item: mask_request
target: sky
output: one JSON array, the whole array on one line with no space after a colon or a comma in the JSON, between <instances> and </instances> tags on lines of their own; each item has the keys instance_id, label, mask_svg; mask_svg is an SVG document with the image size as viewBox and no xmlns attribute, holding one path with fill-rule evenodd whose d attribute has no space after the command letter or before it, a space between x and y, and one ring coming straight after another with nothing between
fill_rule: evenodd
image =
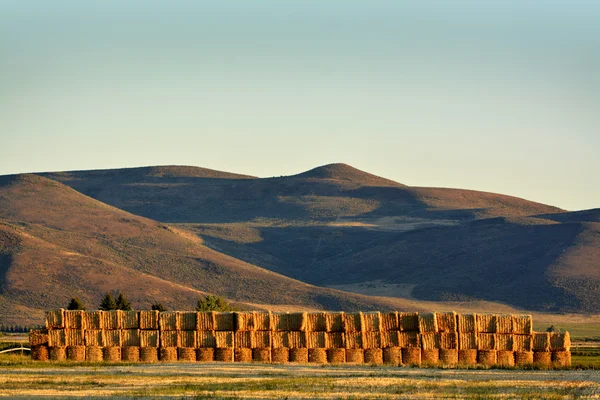
<instances>
[{"instance_id":1,"label":"sky","mask_svg":"<svg viewBox=\"0 0 600 400\"><path fill-rule=\"evenodd\" d=\"M412 1L269 0L167 1L0 0L0 174L132 167L152 165L192 165L265 177L296 174L323 164L339 162L409 185L467 188L512 195L572 210L600 208L600 2L594 0Z\"/></svg>"}]
</instances>

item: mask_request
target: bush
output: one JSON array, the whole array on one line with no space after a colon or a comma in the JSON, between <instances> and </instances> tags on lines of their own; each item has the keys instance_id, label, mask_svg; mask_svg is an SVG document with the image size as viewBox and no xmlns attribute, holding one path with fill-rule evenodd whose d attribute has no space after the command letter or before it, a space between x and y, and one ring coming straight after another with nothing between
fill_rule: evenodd
<instances>
[{"instance_id":1,"label":"bush","mask_svg":"<svg viewBox=\"0 0 600 400\"><path fill-rule=\"evenodd\" d=\"M165 307L160 303L154 303L153 305L152 303L151 310L152 310L161 311L159 312L167 311L166 307Z\"/></svg>"},{"instance_id":2,"label":"bush","mask_svg":"<svg viewBox=\"0 0 600 400\"><path fill-rule=\"evenodd\" d=\"M82 302L81 302L79 298L72 298L67 306L67 310L84 310L86 309Z\"/></svg>"},{"instance_id":3,"label":"bush","mask_svg":"<svg viewBox=\"0 0 600 400\"><path fill-rule=\"evenodd\" d=\"M126 299L124 295L120 292L118 297L116 301L116 309L122 310L125 311L131 311L132 309L130 302Z\"/></svg>"},{"instance_id":4,"label":"bush","mask_svg":"<svg viewBox=\"0 0 600 400\"><path fill-rule=\"evenodd\" d=\"M105 311L116 310L117 308L117 304L114 298L111 293L107 293L102 300L100 304L99 309Z\"/></svg>"},{"instance_id":5,"label":"bush","mask_svg":"<svg viewBox=\"0 0 600 400\"><path fill-rule=\"evenodd\" d=\"M233 309L223 297L212 295L208 295L203 299L199 300L196 307L196 311L204 312L211 311L220 311L222 312L233 311Z\"/></svg>"}]
</instances>

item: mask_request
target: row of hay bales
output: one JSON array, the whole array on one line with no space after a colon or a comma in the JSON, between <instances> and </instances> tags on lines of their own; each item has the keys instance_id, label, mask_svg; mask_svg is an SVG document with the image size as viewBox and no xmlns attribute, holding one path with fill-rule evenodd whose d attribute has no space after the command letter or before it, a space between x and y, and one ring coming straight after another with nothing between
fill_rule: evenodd
<instances>
[{"instance_id":1,"label":"row of hay bales","mask_svg":"<svg viewBox=\"0 0 600 400\"><path fill-rule=\"evenodd\" d=\"M88 361L233 361L345 363L357 363L406 365L435 364L451 365L464 364L508 365L545 364L570 365L570 342L568 334L536 333L532 331L531 316L482 314L377 312L336 313L206 312L111 311L75 311L55 310L47 313L46 332L33 332L30 336L33 359Z\"/></svg>"}]
</instances>

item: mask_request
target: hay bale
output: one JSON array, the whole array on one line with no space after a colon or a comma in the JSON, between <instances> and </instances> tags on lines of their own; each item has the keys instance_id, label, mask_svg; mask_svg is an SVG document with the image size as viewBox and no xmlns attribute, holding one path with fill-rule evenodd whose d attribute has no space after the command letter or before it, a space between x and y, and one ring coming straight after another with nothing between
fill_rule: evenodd
<instances>
[{"instance_id":1,"label":"hay bale","mask_svg":"<svg viewBox=\"0 0 600 400\"><path fill-rule=\"evenodd\" d=\"M86 358L86 347L84 346L67 346L67 359L71 361L84 361Z\"/></svg>"},{"instance_id":2,"label":"hay bale","mask_svg":"<svg viewBox=\"0 0 600 400\"><path fill-rule=\"evenodd\" d=\"M271 361L274 363L287 363L289 360L289 352L290 352L289 348L283 347L275 347L277 348L272 348L271 355Z\"/></svg>"},{"instance_id":3,"label":"hay bale","mask_svg":"<svg viewBox=\"0 0 600 400\"><path fill-rule=\"evenodd\" d=\"M38 345L36 346L32 346L31 349L31 356L32 360L39 361L48 361L49 357L49 353L48 346L44 345Z\"/></svg>"},{"instance_id":4,"label":"hay bale","mask_svg":"<svg viewBox=\"0 0 600 400\"><path fill-rule=\"evenodd\" d=\"M218 348L233 348L234 346L235 341L234 336L234 332L232 331L216 331L214 332L215 340L215 347Z\"/></svg>"},{"instance_id":5,"label":"hay bale","mask_svg":"<svg viewBox=\"0 0 600 400\"><path fill-rule=\"evenodd\" d=\"M459 349L458 352L458 358L459 364L466 366L470 366L475 365L477 364L478 356L478 350L476 349Z\"/></svg>"},{"instance_id":6,"label":"hay bale","mask_svg":"<svg viewBox=\"0 0 600 400\"><path fill-rule=\"evenodd\" d=\"M511 351L511 352L515 350L514 345L513 335L511 334L496 334L496 350L501 351Z\"/></svg>"},{"instance_id":7,"label":"hay bale","mask_svg":"<svg viewBox=\"0 0 600 400\"><path fill-rule=\"evenodd\" d=\"M196 362L197 358L196 357L196 350L195 348L185 347L180 347L177 349L178 353L178 360L184 362Z\"/></svg>"},{"instance_id":8,"label":"hay bale","mask_svg":"<svg viewBox=\"0 0 600 400\"><path fill-rule=\"evenodd\" d=\"M129 310L131 311L122 311L121 318L121 329L139 329L140 327L139 311L135 311Z\"/></svg>"},{"instance_id":9,"label":"hay bale","mask_svg":"<svg viewBox=\"0 0 600 400\"><path fill-rule=\"evenodd\" d=\"M271 314L271 320L272 330L276 332L284 332L289 330L288 327L288 314L283 312L275 312Z\"/></svg>"},{"instance_id":10,"label":"hay bale","mask_svg":"<svg viewBox=\"0 0 600 400\"><path fill-rule=\"evenodd\" d=\"M254 312L234 312L235 331L251 331L255 330L254 319Z\"/></svg>"},{"instance_id":11,"label":"hay bale","mask_svg":"<svg viewBox=\"0 0 600 400\"><path fill-rule=\"evenodd\" d=\"M509 314L497 314L496 317L496 333L501 334L513 334L513 316Z\"/></svg>"},{"instance_id":12,"label":"hay bale","mask_svg":"<svg viewBox=\"0 0 600 400\"><path fill-rule=\"evenodd\" d=\"M443 332L439 334L439 343L440 349L458 349L458 333L456 332Z\"/></svg>"},{"instance_id":13,"label":"hay bale","mask_svg":"<svg viewBox=\"0 0 600 400\"><path fill-rule=\"evenodd\" d=\"M418 313L414 312L415 313L399 313L399 322L401 331L419 331L419 322Z\"/></svg>"},{"instance_id":14,"label":"hay bale","mask_svg":"<svg viewBox=\"0 0 600 400\"><path fill-rule=\"evenodd\" d=\"M532 315L512 315L513 332L511 333L522 335L530 335L533 333L532 326L533 326L532 321Z\"/></svg>"},{"instance_id":15,"label":"hay bale","mask_svg":"<svg viewBox=\"0 0 600 400\"><path fill-rule=\"evenodd\" d=\"M429 366L435 366L439 364L440 353L438 348L434 349L421 349L421 363L426 365Z\"/></svg>"},{"instance_id":16,"label":"hay bale","mask_svg":"<svg viewBox=\"0 0 600 400\"><path fill-rule=\"evenodd\" d=\"M122 347L121 331L122 330L103 330L103 345L106 347Z\"/></svg>"},{"instance_id":17,"label":"hay bale","mask_svg":"<svg viewBox=\"0 0 600 400\"><path fill-rule=\"evenodd\" d=\"M457 329L459 333L472 333L476 332L476 314L457 314Z\"/></svg>"},{"instance_id":18,"label":"hay bale","mask_svg":"<svg viewBox=\"0 0 600 400\"><path fill-rule=\"evenodd\" d=\"M48 345L51 347L64 347L67 345L66 342L66 337L65 330L63 329L53 329L48 332L49 340Z\"/></svg>"},{"instance_id":19,"label":"hay bale","mask_svg":"<svg viewBox=\"0 0 600 400\"><path fill-rule=\"evenodd\" d=\"M532 365L533 363L533 351L516 351L515 354L515 363L517 366L521 366Z\"/></svg>"},{"instance_id":20,"label":"hay bale","mask_svg":"<svg viewBox=\"0 0 600 400\"><path fill-rule=\"evenodd\" d=\"M364 332L362 333L363 349L365 349L381 348L381 332Z\"/></svg>"},{"instance_id":21,"label":"hay bale","mask_svg":"<svg viewBox=\"0 0 600 400\"><path fill-rule=\"evenodd\" d=\"M436 313L421 313L418 315L419 323L419 333L437 333L438 331L437 320Z\"/></svg>"},{"instance_id":22,"label":"hay bale","mask_svg":"<svg viewBox=\"0 0 600 400\"><path fill-rule=\"evenodd\" d=\"M310 332L306 332L307 344L308 349L320 348L324 349L327 348L326 333L324 332L312 332L308 331Z\"/></svg>"},{"instance_id":23,"label":"hay bale","mask_svg":"<svg viewBox=\"0 0 600 400\"><path fill-rule=\"evenodd\" d=\"M532 335L515 335L517 334L513 335L513 346L515 351L524 352L529 352L533 350L533 339Z\"/></svg>"},{"instance_id":24,"label":"hay bale","mask_svg":"<svg viewBox=\"0 0 600 400\"><path fill-rule=\"evenodd\" d=\"M550 351L550 334L545 332L543 333L538 332L534 332L533 335L533 351L538 352L545 352Z\"/></svg>"},{"instance_id":25,"label":"hay bale","mask_svg":"<svg viewBox=\"0 0 600 400\"><path fill-rule=\"evenodd\" d=\"M99 362L103 361L104 357L103 356L103 350L102 352L103 347L99 346L88 346L86 347L85 348L85 359L86 361L95 362Z\"/></svg>"},{"instance_id":26,"label":"hay bale","mask_svg":"<svg viewBox=\"0 0 600 400\"><path fill-rule=\"evenodd\" d=\"M197 328L197 312L185 311L178 311L177 314L177 325L179 330L186 331L195 331Z\"/></svg>"},{"instance_id":27,"label":"hay bale","mask_svg":"<svg viewBox=\"0 0 600 400\"><path fill-rule=\"evenodd\" d=\"M329 332L325 334L325 339L327 349L328 348L345 348L345 334L342 332Z\"/></svg>"},{"instance_id":28,"label":"hay bale","mask_svg":"<svg viewBox=\"0 0 600 400\"><path fill-rule=\"evenodd\" d=\"M373 312L369 312L363 313L362 324L363 322L362 328L362 332L381 332L381 319L379 310Z\"/></svg>"},{"instance_id":29,"label":"hay bale","mask_svg":"<svg viewBox=\"0 0 600 400\"><path fill-rule=\"evenodd\" d=\"M438 333L421 333L420 336L421 345L422 349L426 350L439 349L440 347L440 334Z\"/></svg>"},{"instance_id":30,"label":"hay bale","mask_svg":"<svg viewBox=\"0 0 600 400\"><path fill-rule=\"evenodd\" d=\"M64 318L64 309L58 309L60 310L47 311L45 314L45 325L47 330L56 329L65 329Z\"/></svg>"},{"instance_id":31,"label":"hay bale","mask_svg":"<svg viewBox=\"0 0 600 400\"><path fill-rule=\"evenodd\" d=\"M327 352L325 348L309 348L308 351L308 362L311 363L315 363L326 364L327 362Z\"/></svg>"},{"instance_id":32,"label":"hay bale","mask_svg":"<svg viewBox=\"0 0 600 400\"><path fill-rule=\"evenodd\" d=\"M344 313L342 316L343 329L345 333L354 332L361 332L364 325L363 320L363 314L359 312L353 313Z\"/></svg>"},{"instance_id":33,"label":"hay bale","mask_svg":"<svg viewBox=\"0 0 600 400\"><path fill-rule=\"evenodd\" d=\"M344 325L343 312L338 312L334 313L325 313L326 325L326 332L344 332Z\"/></svg>"},{"instance_id":34,"label":"hay bale","mask_svg":"<svg viewBox=\"0 0 600 400\"><path fill-rule=\"evenodd\" d=\"M257 331L253 332L254 337L253 340L253 348L271 348L272 346L272 332L268 331Z\"/></svg>"},{"instance_id":35,"label":"hay bale","mask_svg":"<svg viewBox=\"0 0 600 400\"><path fill-rule=\"evenodd\" d=\"M297 348L307 348L307 333L305 332L290 331L289 333L288 331L288 346L290 349Z\"/></svg>"},{"instance_id":36,"label":"hay bale","mask_svg":"<svg viewBox=\"0 0 600 400\"><path fill-rule=\"evenodd\" d=\"M85 329L84 320L84 311L78 310L65 310L63 314L64 318L64 323L65 329Z\"/></svg>"},{"instance_id":37,"label":"hay bale","mask_svg":"<svg viewBox=\"0 0 600 400\"><path fill-rule=\"evenodd\" d=\"M552 354L551 359L554 365L560 367L567 367L571 366L571 352L569 351L553 351Z\"/></svg>"},{"instance_id":38,"label":"hay bale","mask_svg":"<svg viewBox=\"0 0 600 400\"><path fill-rule=\"evenodd\" d=\"M160 331L160 347L163 348L175 348L180 347L178 331Z\"/></svg>"},{"instance_id":39,"label":"hay bale","mask_svg":"<svg viewBox=\"0 0 600 400\"><path fill-rule=\"evenodd\" d=\"M234 348L247 348L251 349L255 347L254 340L254 335L252 331L235 331Z\"/></svg>"},{"instance_id":40,"label":"hay bale","mask_svg":"<svg viewBox=\"0 0 600 400\"><path fill-rule=\"evenodd\" d=\"M121 352L122 360L128 362L139 362L140 360L140 347L138 346L126 346L122 348Z\"/></svg>"},{"instance_id":41,"label":"hay bale","mask_svg":"<svg viewBox=\"0 0 600 400\"><path fill-rule=\"evenodd\" d=\"M142 330L139 332L140 336L140 347L144 348L148 347L152 347L156 348L159 347L159 330Z\"/></svg>"},{"instance_id":42,"label":"hay bale","mask_svg":"<svg viewBox=\"0 0 600 400\"><path fill-rule=\"evenodd\" d=\"M363 334L360 332L346 332L345 335L345 345L346 349L362 349L363 347Z\"/></svg>"},{"instance_id":43,"label":"hay bale","mask_svg":"<svg viewBox=\"0 0 600 400\"><path fill-rule=\"evenodd\" d=\"M111 346L107 346L109 347L104 347L102 348L103 356L104 361L111 362L117 362L121 361L121 347Z\"/></svg>"},{"instance_id":44,"label":"hay bale","mask_svg":"<svg viewBox=\"0 0 600 400\"><path fill-rule=\"evenodd\" d=\"M102 326L103 320L102 311L84 311L83 316L83 324L86 330L99 330L103 329L103 324Z\"/></svg>"},{"instance_id":45,"label":"hay bale","mask_svg":"<svg viewBox=\"0 0 600 400\"><path fill-rule=\"evenodd\" d=\"M458 364L459 360L458 349L440 349L439 352L439 361L441 365L448 366L454 366Z\"/></svg>"},{"instance_id":46,"label":"hay bale","mask_svg":"<svg viewBox=\"0 0 600 400\"><path fill-rule=\"evenodd\" d=\"M497 350L497 343L496 336L495 334L485 333L479 333L477 336L477 349L480 350Z\"/></svg>"},{"instance_id":47,"label":"hay bale","mask_svg":"<svg viewBox=\"0 0 600 400\"><path fill-rule=\"evenodd\" d=\"M290 347L289 342L289 336L288 332L273 332L272 335L272 347L275 348L284 348L282 347L288 348Z\"/></svg>"},{"instance_id":48,"label":"hay bale","mask_svg":"<svg viewBox=\"0 0 600 400\"><path fill-rule=\"evenodd\" d=\"M196 331L210 331L215 330L215 312L197 312L196 317Z\"/></svg>"},{"instance_id":49,"label":"hay bale","mask_svg":"<svg viewBox=\"0 0 600 400\"><path fill-rule=\"evenodd\" d=\"M497 333L497 322L496 315L492 314L476 314L476 331L479 333Z\"/></svg>"},{"instance_id":50,"label":"hay bale","mask_svg":"<svg viewBox=\"0 0 600 400\"><path fill-rule=\"evenodd\" d=\"M67 358L67 354L66 347L64 346L53 346L48 348L49 352L49 359L53 361L65 361Z\"/></svg>"},{"instance_id":51,"label":"hay bale","mask_svg":"<svg viewBox=\"0 0 600 400\"><path fill-rule=\"evenodd\" d=\"M68 346L84 346L85 344L85 337L84 330L82 329L66 329L64 330L65 334L66 344Z\"/></svg>"},{"instance_id":52,"label":"hay bale","mask_svg":"<svg viewBox=\"0 0 600 400\"><path fill-rule=\"evenodd\" d=\"M121 329L122 325L122 315L123 311L119 310L113 310L109 311L102 311L101 313L102 323L102 329L115 330Z\"/></svg>"},{"instance_id":53,"label":"hay bale","mask_svg":"<svg viewBox=\"0 0 600 400\"><path fill-rule=\"evenodd\" d=\"M230 312L214 312L214 325L216 331L234 331L235 329L234 313Z\"/></svg>"},{"instance_id":54,"label":"hay bale","mask_svg":"<svg viewBox=\"0 0 600 400\"><path fill-rule=\"evenodd\" d=\"M457 314L454 312L443 312L441 313L436 313L438 332L457 332Z\"/></svg>"},{"instance_id":55,"label":"hay bale","mask_svg":"<svg viewBox=\"0 0 600 400\"><path fill-rule=\"evenodd\" d=\"M419 333L415 331L405 331L398 333L398 345L402 348L416 348L421 346L420 339L421 339Z\"/></svg>"},{"instance_id":56,"label":"hay bale","mask_svg":"<svg viewBox=\"0 0 600 400\"><path fill-rule=\"evenodd\" d=\"M364 363L372 365L382 365L383 363L383 350L380 348L370 348L364 350Z\"/></svg>"},{"instance_id":57,"label":"hay bale","mask_svg":"<svg viewBox=\"0 0 600 400\"><path fill-rule=\"evenodd\" d=\"M398 315L398 312L386 312L386 313L380 313L381 329L382 332L399 331L400 327Z\"/></svg>"},{"instance_id":58,"label":"hay bale","mask_svg":"<svg viewBox=\"0 0 600 400\"><path fill-rule=\"evenodd\" d=\"M262 347L260 348L256 348L252 349L252 360L256 362L269 363L271 362L271 348L269 347Z\"/></svg>"},{"instance_id":59,"label":"hay bale","mask_svg":"<svg viewBox=\"0 0 600 400\"><path fill-rule=\"evenodd\" d=\"M399 347L399 340L398 336L399 332L397 331L388 331L384 332L381 332L380 336L381 340L381 347L384 348L395 347Z\"/></svg>"},{"instance_id":60,"label":"hay bale","mask_svg":"<svg viewBox=\"0 0 600 400\"><path fill-rule=\"evenodd\" d=\"M141 347L140 350L140 361L142 362L149 363L153 363L158 362L158 348L156 347Z\"/></svg>"},{"instance_id":61,"label":"hay bale","mask_svg":"<svg viewBox=\"0 0 600 400\"><path fill-rule=\"evenodd\" d=\"M213 348L198 348L197 351L197 361L202 362L211 362L215 360L215 349Z\"/></svg>"},{"instance_id":62,"label":"hay bale","mask_svg":"<svg viewBox=\"0 0 600 400\"><path fill-rule=\"evenodd\" d=\"M29 344L31 347L35 346L44 345L48 346L50 340L49 335L40 331L33 331L33 330L29 332Z\"/></svg>"},{"instance_id":63,"label":"hay bale","mask_svg":"<svg viewBox=\"0 0 600 400\"><path fill-rule=\"evenodd\" d=\"M178 358L177 349L177 347L164 347L160 348L160 361L163 362L176 362Z\"/></svg>"},{"instance_id":64,"label":"hay bale","mask_svg":"<svg viewBox=\"0 0 600 400\"><path fill-rule=\"evenodd\" d=\"M383 360L384 364L399 366L402 362L401 348L397 346L392 346L394 347L388 347L383 349Z\"/></svg>"},{"instance_id":65,"label":"hay bale","mask_svg":"<svg viewBox=\"0 0 600 400\"><path fill-rule=\"evenodd\" d=\"M198 348L212 348L217 347L215 333L211 331L198 331L197 333L196 344ZM221 343L221 347L233 347L233 339L229 345ZM223 334L225 332L219 332L219 334ZM232 332L230 336L233 336Z\"/></svg>"},{"instance_id":66,"label":"hay bale","mask_svg":"<svg viewBox=\"0 0 600 400\"><path fill-rule=\"evenodd\" d=\"M327 328L326 325L326 313L320 312L311 312L306 314L306 332L325 332Z\"/></svg>"},{"instance_id":67,"label":"hay bale","mask_svg":"<svg viewBox=\"0 0 600 400\"><path fill-rule=\"evenodd\" d=\"M179 331L177 332L178 336L178 347L185 348L189 348L193 349L197 348L197 332L195 331Z\"/></svg>"},{"instance_id":68,"label":"hay bale","mask_svg":"<svg viewBox=\"0 0 600 400\"><path fill-rule=\"evenodd\" d=\"M159 331L174 331L178 330L178 323L177 312L174 311L170 312L159 312Z\"/></svg>"},{"instance_id":69,"label":"hay bale","mask_svg":"<svg viewBox=\"0 0 600 400\"><path fill-rule=\"evenodd\" d=\"M326 350L327 352L327 361L330 363L336 364L345 363L346 359L346 350L343 348L330 348Z\"/></svg>"},{"instance_id":70,"label":"hay bale","mask_svg":"<svg viewBox=\"0 0 600 400\"><path fill-rule=\"evenodd\" d=\"M254 326L255 330L260 331L272 331L271 313L270 311L262 312L254 311Z\"/></svg>"},{"instance_id":71,"label":"hay bale","mask_svg":"<svg viewBox=\"0 0 600 400\"><path fill-rule=\"evenodd\" d=\"M251 362L252 360L252 349L250 348L235 348L234 355L235 362Z\"/></svg>"},{"instance_id":72,"label":"hay bale","mask_svg":"<svg viewBox=\"0 0 600 400\"><path fill-rule=\"evenodd\" d=\"M140 347L140 329L126 329L121 331L121 347Z\"/></svg>"},{"instance_id":73,"label":"hay bale","mask_svg":"<svg viewBox=\"0 0 600 400\"><path fill-rule=\"evenodd\" d=\"M308 349L306 348L290 348L289 353L289 360L290 362L301 363L308 363Z\"/></svg>"},{"instance_id":74,"label":"hay bale","mask_svg":"<svg viewBox=\"0 0 600 400\"><path fill-rule=\"evenodd\" d=\"M534 365L538 366L539 367L551 367L552 363L552 353L548 351L534 351L533 358Z\"/></svg>"},{"instance_id":75,"label":"hay bale","mask_svg":"<svg viewBox=\"0 0 600 400\"><path fill-rule=\"evenodd\" d=\"M290 331L306 331L307 312L300 312L298 313L289 313L287 317L287 329Z\"/></svg>"},{"instance_id":76,"label":"hay bale","mask_svg":"<svg viewBox=\"0 0 600 400\"><path fill-rule=\"evenodd\" d=\"M566 351L570 351L571 346L570 335L567 331L564 333L550 333L550 350L554 352L554 351L558 351L562 352Z\"/></svg>"},{"instance_id":77,"label":"hay bale","mask_svg":"<svg viewBox=\"0 0 600 400\"><path fill-rule=\"evenodd\" d=\"M84 342L86 346L98 346L103 347L104 345L104 339L103 330L94 329L92 330L85 330L84 337Z\"/></svg>"},{"instance_id":78,"label":"hay bale","mask_svg":"<svg viewBox=\"0 0 600 400\"><path fill-rule=\"evenodd\" d=\"M346 363L357 364L363 364L364 362L364 350L362 349L346 349Z\"/></svg>"},{"instance_id":79,"label":"hay bale","mask_svg":"<svg viewBox=\"0 0 600 400\"><path fill-rule=\"evenodd\" d=\"M495 350L478 350L477 359L478 363L482 365L490 366L498 364L497 363L497 351Z\"/></svg>"},{"instance_id":80,"label":"hay bale","mask_svg":"<svg viewBox=\"0 0 600 400\"><path fill-rule=\"evenodd\" d=\"M515 353L512 351L498 350L497 353L497 364L502 366L506 366L510 367L515 366Z\"/></svg>"},{"instance_id":81,"label":"hay bale","mask_svg":"<svg viewBox=\"0 0 600 400\"><path fill-rule=\"evenodd\" d=\"M402 357L402 365L421 365L421 348L417 347L408 347L401 349Z\"/></svg>"},{"instance_id":82,"label":"hay bale","mask_svg":"<svg viewBox=\"0 0 600 400\"><path fill-rule=\"evenodd\" d=\"M468 350L475 349L475 350L478 348L477 343L478 336L477 333L471 332L459 332L458 337L459 346L459 350Z\"/></svg>"},{"instance_id":83,"label":"hay bale","mask_svg":"<svg viewBox=\"0 0 600 400\"><path fill-rule=\"evenodd\" d=\"M159 311L155 310L150 311L139 311L139 317L140 329L145 330L159 330Z\"/></svg>"}]
</instances>

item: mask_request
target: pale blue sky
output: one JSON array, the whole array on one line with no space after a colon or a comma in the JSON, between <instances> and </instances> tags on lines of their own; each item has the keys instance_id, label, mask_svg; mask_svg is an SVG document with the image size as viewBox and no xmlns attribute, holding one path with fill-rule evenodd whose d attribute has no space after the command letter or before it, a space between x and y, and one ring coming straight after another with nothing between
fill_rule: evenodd
<instances>
[{"instance_id":1,"label":"pale blue sky","mask_svg":"<svg viewBox=\"0 0 600 400\"><path fill-rule=\"evenodd\" d=\"M325 163L340 162L410 185L456 187L505 193L570 209L600 208L600 1L505 0L501 1L361 1L265 0L211 1L64 1L0 0L0 174L174 164L199 166L266 177L298 173Z\"/></svg>"}]
</instances>

